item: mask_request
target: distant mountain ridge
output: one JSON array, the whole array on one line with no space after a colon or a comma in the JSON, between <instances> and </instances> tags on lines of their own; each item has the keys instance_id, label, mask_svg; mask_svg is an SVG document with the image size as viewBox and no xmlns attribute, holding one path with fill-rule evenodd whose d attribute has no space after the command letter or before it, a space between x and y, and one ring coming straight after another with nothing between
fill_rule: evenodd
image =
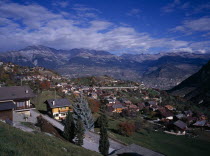
<instances>
[{"instance_id":1,"label":"distant mountain ridge","mask_svg":"<svg viewBox=\"0 0 210 156\"><path fill-rule=\"evenodd\" d=\"M115 55L105 51L102 51L83 49L59 50L40 45L38 46L30 46L20 50L8 52L0 53L0 60L6 62L13 62L13 63L25 66L41 66L47 68L52 69L63 75L68 76L72 78L84 76L93 76L108 75L114 77L118 79L125 79L137 81L143 81L147 86L152 87L164 89L168 89L176 85L185 79L199 70L210 58L210 54L196 54L183 52L177 53L170 53L148 54L124 54L120 56Z\"/></svg>"}]
</instances>

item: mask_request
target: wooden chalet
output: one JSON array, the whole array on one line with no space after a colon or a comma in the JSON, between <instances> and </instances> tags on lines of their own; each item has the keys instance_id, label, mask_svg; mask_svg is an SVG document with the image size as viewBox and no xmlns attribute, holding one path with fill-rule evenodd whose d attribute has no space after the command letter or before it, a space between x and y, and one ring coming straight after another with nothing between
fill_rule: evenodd
<instances>
[{"instance_id":1,"label":"wooden chalet","mask_svg":"<svg viewBox=\"0 0 210 156\"><path fill-rule=\"evenodd\" d=\"M61 120L65 119L68 112L68 111L73 112L73 108L71 103L70 103L68 99L64 98L62 99L50 99L45 102L47 105L47 110L49 115L53 117L53 118L57 120Z\"/></svg>"},{"instance_id":2,"label":"wooden chalet","mask_svg":"<svg viewBox=\"0 0 210 156\"><path fill-rule=\"evenodd\" d=\"M122 111L125 107L120 103L116 103L112 105L113 111L111 112L119 113L123 112Z\"/></svg>"},{"instance_id":3,"label":"wooden chalet","mask_svg":"<svg viewBox=\"0 0 210 156\"><path fill-rule=\"evenodd\" d=\"M174 116L173 112L170 111L163 107L161 107L157 110L158 116L159 117L162 119L171 120L173 120L173 116Z\"/></svg>"},{"instance_id":4,"label":"wooden chalet","mask_svg":"<svg viewBox=\"0 0 210 156\"><path fill-rule=\"evenodd\" d=\"M187 124L180 120L177 121L173 123L175 130L178 134L186 134L187 126Z\"/></svg>"},{"instance_id":5,"label":"wooden chalet","mask_svg":"<svg viewBox=\"0 0 210 156\"><path fill-rule=\"evenodd\" d=\"M36 109L33 107L35 106L30 103L30 99L34 97L36 97L35 96L32 90L27 86L14 86L10 87L0 87L0 119L4 120L9 119L12 121L13 119L13 111L15 111L19 113L23 113L30 116L30 110L32 109Z\"/></svg>"}]
</instances>

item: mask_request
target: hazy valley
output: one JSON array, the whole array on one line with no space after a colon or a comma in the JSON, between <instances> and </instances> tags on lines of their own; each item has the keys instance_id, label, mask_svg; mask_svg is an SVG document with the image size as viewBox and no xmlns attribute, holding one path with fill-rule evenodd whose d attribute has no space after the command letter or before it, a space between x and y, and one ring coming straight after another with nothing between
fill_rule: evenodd
<instances>
[{"instance_id":1,"label":"hazy valley","mask_svg":"<svg viewBox=\"0 0 210 156\"><path fill-rule=\"evenodd\" d=\"M70 78L82 77L87 76L99 76L106 75L111 76L118 79L138 81L139 82L144 82L145 86L152 87L162 89L169 89L178 84L190 76L198 71L210 58L210 54L189 53L185 52L173 53L147 54L126 54L119 56L110 53L105 51L101 51L82 49L62 50L58 50L51 48L43 46L31 46L21 50L8 52L4 53L0 53L0 61L10 62L21 65L26 66L39 66L54 70L61 74L66 76Z\"/></svg>"}]
</instances>

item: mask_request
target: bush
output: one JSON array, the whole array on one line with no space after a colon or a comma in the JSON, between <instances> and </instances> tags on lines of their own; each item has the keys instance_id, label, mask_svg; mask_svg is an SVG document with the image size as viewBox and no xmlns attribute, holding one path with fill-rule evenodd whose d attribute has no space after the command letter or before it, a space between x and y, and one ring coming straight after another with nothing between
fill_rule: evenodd
<instances>
[{"instance_id":1,"label":"bush","mask_svg":"<svg viewBox=\"0 0 210 156\"><path fill-rule=\"evenodd\" d=\"M100 101L92 99L88 99L88 102L92 113L98 113L100 108L100 104L101 105Z\"/></svg>"},{"instance_id":2,"label":"bush","mask_svg":"<svg viewBox=\"0 0 210 156\"><path fill-rule=\"evenodd\" d=\"M126 136L130 136L135 132L136 128L134 123L125 122L121 122L120 124L119 122L118 129L120 134Z\"/></svg>"}]
</instances>

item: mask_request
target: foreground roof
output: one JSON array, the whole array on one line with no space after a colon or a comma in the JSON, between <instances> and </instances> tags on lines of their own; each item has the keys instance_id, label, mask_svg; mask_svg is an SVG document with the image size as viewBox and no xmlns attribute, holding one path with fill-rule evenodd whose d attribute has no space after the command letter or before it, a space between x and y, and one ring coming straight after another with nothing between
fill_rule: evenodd
<instances>
[{"instance_id":1,"label":"foreground roof","mask_svg":"<svg viewBox=\"0 0 210 156\"><path fill-rule=\"evenodd\" d=\"M50 99L46 101L50 108L56 108L60 107L71 106L71 104L69 100L65 98L61 99ZM54 104L53 106L53 101L55 101Z\"/></svg>"},{"instance_id":2,"label":"foreground roof","mask_svg":"<svg viewBox=\"0 0 210 156\"><path fill-rule=\"evenodd\" d=\"M132 144L128 146L125 146L127 147L121 149L117 151L113 154L111 155L113 156L124 155L122 154L126 155L125 154L129 156L130 155L146 156L164 156L164 155L151 150L137 145L136 144Z\"/></svg>"},{"instance_id":3,"label":"foreground roof","mask_svg":"<svg viewBox=\"0 0 210 156\"><path fill-rule=\"evenodd\" d=\"M35 97L35 95L31 89L30 87L26 86L13 86L9 87L0 87L0 100L9 100L24 99L29 99L33 97Z\"/></svg>"},{"instance_id":4,"label":"foreground roof","mask_svg":"<svg viewBox=\"0 0 210 156\"><path fill-rule=\"evenodd\" d=\"M0 111L5 110L9 110L17 107L16 106L12 101L8 101L10 102L0 102Z\"/></svg>"}]
</instances>

